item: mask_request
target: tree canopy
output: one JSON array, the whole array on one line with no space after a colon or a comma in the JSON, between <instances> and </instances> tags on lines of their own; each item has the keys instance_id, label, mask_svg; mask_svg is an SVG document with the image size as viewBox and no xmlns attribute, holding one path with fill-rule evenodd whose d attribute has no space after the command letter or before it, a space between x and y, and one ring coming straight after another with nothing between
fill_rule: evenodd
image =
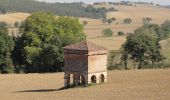
<instances>
[{"instance_id":1,"label":"tree canopy","mask_svg":"<svg viewBox=\"0 0 170 100\"><path fill-rule=\"evenodd\" d=\"M12 71L13 66L11 57L11 53L13 50L14 46L14 42L12 37L8 36L7 29L7 24L4 22L0 22L0 73L8 73Z\"/></svg>"},{"instance_id":2,"label":"tree canopy","mask_svg":"<svg viewBox=\"0 0 170 100\"><path fill-rule=\"evenodd\" d=\"M15 47L15 52L21 52L21 55L17 55L23 59L23 61L19 60L14 60L17 61L21 61L15 63L19 65L26 64L26 68L27 72L48 72L61 71L62 69L64 60L63 55L63 47L67 45L75 43L80 41L85 40L86 36L83 32L83 27L79 22L77 18L65 17L60 17L56 18L53 14L49 13L40 12L32 14L30 17L29 16L26 20L22 25L20 29L23 34L18 38L16 43L18 43ZM18 59L20 58L15 58Z\"/></svg>"},{"instance_id":3,"label":"tree canopy","mask_svg":"<svg viewBox=\"0 0 170 100\"><path fill-rule=\"evenodd\" d=\"M146 63L150 63L154 64L153 63L162 61L164 57L161 55L160 51L161 47L160 46L158 37L155 31L152 29L144 27L142 27L135 30L135 33L128 36L127 39L126 43L124 45L124 53L123 58L127 58L123 60L128 61L126 60L131 59L135 61L135 62L139 62L138 69L141 69L143 65L148 64Z\"/></svg>"},{"instance_id":4,"label":"tree canopy","mask_svg":"<svg viewBox=\"0 0 170 100\"><path fill-rule=\"evenodd\" d=\"M104 29L102 32L103 36L106 37L111 37L113 34L112 30L108 28L109 29Z\"/></svg>"}]
</instances>

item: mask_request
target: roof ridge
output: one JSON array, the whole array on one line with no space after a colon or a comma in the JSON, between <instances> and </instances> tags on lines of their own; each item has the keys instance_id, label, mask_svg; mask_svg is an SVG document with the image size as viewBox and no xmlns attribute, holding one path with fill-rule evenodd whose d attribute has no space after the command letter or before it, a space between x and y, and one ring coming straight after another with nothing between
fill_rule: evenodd
<instances>
[{"instance_id":1,"label":"roof ridge","mask_svg":"<svg viewBox=\"0 0 170 100\"><path fill-rule=\"evenodd\" d=\"M63 48L66 49L79 50L93 51L104 51L108 50L108 49L102 46L96 44L90 41L87 40L83 41L70 45L69 45Z\"/></svg>"}]
</instances>

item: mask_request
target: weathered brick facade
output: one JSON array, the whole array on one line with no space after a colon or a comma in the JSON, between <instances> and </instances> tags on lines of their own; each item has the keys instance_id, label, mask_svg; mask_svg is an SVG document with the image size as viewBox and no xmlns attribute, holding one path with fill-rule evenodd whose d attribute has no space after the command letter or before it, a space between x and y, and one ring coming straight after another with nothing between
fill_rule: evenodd
<instances>
[{"instance_id":1,"label":"weathered brick facade","mask_svg":"<svg viewBox=\"0 0 170 100\"><path fill-rule=\"evenodd\" d=\"M65 87L69 87L71 84L76 85L87 85L91 83L95 83L106 82L107 80L107 66L106 68L107 60L107 56L108 50L100 46L99 46L87 41L86 41L64 47L65 67L64 65L65 78L64 76L65 82ZM71 76L72 74L72 78Z\"/></svg>"}]
</instances>

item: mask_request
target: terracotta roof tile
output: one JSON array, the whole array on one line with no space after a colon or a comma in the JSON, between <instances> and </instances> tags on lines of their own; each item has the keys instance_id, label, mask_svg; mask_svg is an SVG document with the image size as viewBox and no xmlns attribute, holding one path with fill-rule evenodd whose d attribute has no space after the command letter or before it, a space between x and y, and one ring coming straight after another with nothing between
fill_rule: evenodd
<instances>
[{"instance_id":1,"label":"terracotta roof tile","mask_svg":"<svg viewBox=\"0 0 170 100\"><path fill-rule=\"evenodd\" d=\"M81 42L71 45L64 47L64 49L76 50L80 50L91 51L107 51L109 50L105 48L101 46L100 46L88 41L85 41Z\"/></svg>"}]
</instances>

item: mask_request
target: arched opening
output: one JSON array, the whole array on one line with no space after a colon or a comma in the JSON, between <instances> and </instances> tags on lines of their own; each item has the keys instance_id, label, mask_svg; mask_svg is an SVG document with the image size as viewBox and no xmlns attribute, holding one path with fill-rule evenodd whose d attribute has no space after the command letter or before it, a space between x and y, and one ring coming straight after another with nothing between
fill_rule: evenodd
<instances>
[{"instance_id":1,"label":"arched opening","mask_svg":"<svg viewBox=\"0 0 170 100\"><path fill-rule=\"evenodd\" d=\"M91 78L91 83L96 83L96 76L94 74Z\"/></svg>"},{"instance_id":2,"label":"arched opening","mask_svg":"<svg viewBox=\"0 0 170 100\"><path fill-rule=\"evenodd\" d=\"M100 76L100 83L103 83L105 79L105 77L102 73Z\"/></svg>"},{"instance_id":3,"label":"arched opening","mask_svg":"<svg viewBox=\"0 0 170 100\"><path fill-rule=\"evenodd\" d=\"M74 75L72 74L70 74L70 86L73 86L74 84L74 77L73 79Z\"/></svg>"},{"instance_id":4,"label":"arched opening","mask_svg":"<svg viewBox=\"0 0 170 100\"><path fill-rule=\"evenodd\" d=\"M80 85L85 85L85 77L82 75L80 75Z\"/></svg>"},{"instance_id":5,"label":"arched opening","mask_svg":"<svg viewBox=\"0 0 170 100\"><path fill-rule=\"evenodd\" d=\"M70 73L66 75L66 80L67 78L66 82L66 86L69 87L73 85L74 83L73 78L73 74Z\"/></svg>"}]
</instances>

